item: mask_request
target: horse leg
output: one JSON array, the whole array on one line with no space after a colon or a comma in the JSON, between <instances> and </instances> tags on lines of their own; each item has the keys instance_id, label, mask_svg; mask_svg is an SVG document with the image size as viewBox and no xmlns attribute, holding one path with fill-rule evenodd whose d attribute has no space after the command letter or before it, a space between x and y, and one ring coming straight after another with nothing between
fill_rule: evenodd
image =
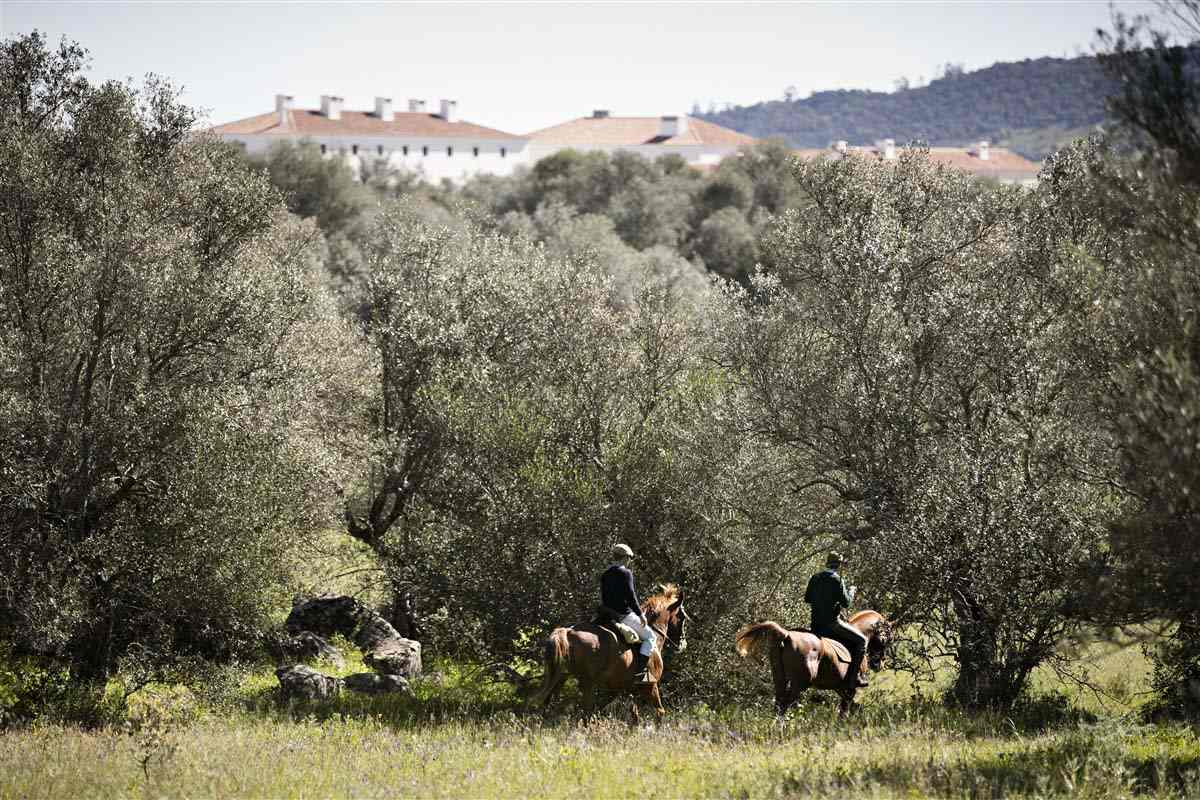
<instances>
[{"instance_id":1,"label":"horse leg","mask_svg":"<svg viewBox=\"0 0 1200 800\"><path fill-rule=\"evenodd\" d=\"M655 721L656 725L661 725L665 717L665 709L662 703L661 696L658 683L657 682L650 685L646 691L644 697L650 701L653 707L655 714Z\"/></svg>"},{"instance_id":2,"label":"horse leg","mask_svg":"<svg viewBox=\"0 0 1200 800\"><path fill-rule=\"evenodd\" d=\"M529 708L535 708L540 707L545 709L555 697L566 679L566 674L559 672L545 675L542 685L527 701Z\"/></svg>"},{"instance_id":3,"label":"horse leg","mask_svg":"<svg viewBox=\"0 0 1200 800\"><path fill-rule=\"evenodd\" d=\"M770 660L775 693L775 701L777 716L782 719L793 699L791 694L787 672L780 653L774 652Z\"/></svg>"},{"instance_id":4,"label":"horse leg","mask_svg":"<svg viewBox=\"0 0 1200 800\"><path fill-rule=\"evenodd\" d=\"M849 716L853 707L853 702L856 692L856 688L845 688L838 691L841 701L839 705L839 718L845 718Z\"/></svg>"},{"instance_id":5,"label":"horse leg","mask_svg":"<svg viewBox=\"0 0 1200 800\"><path fill-rule=\"evenodd\" d=\"M595 685L591 680L580 678L578 683L581 695L581 709L583 718L589 721L595 717L597 712L595 693Z\"/></svg>"}]
</instances>

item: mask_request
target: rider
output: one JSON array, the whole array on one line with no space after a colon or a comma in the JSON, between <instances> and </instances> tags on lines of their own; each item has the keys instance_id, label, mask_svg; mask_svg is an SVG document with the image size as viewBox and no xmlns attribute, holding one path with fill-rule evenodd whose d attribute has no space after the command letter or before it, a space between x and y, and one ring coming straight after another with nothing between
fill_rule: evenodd
<instances>
[{"instance_id":1,"label":"rider","mask_svg":"<svg viewBox=\"0 0 1200 800\"><path fill-rule=\"evenodd\" d=\"M619 621L637 632L641 639L640 649L635 655L635 682L646 684L655 682L648 668L649 658L654 649L656 638L655 632L650 628L638 602L633 575L627 565L634 556L633 551L626 544L618 543L613 546L611 552L612 562L601 576L601 603L616 612Z\"/></svg>"},{"instance_id":2,"label":"rider","mask_svg":"<svg viewBox=\"0 0 1200 800\"><path fill-rule=\"evenodd\" d=\"M808 583L804 599L812 607L812 632L819 636L833 639L845 645L851 654L851 661L845 679L846 688L865 687L868 683L866 678L859 674L862 661L867 645L867 639L861 632L839 618L838 613L840 608L848 608L856 592L856 587L852 587L847 591L844 581L837 571L845 561L839 553L831 552L827 557L826 569L812 576Z\"/></svg>"}]
</instances>

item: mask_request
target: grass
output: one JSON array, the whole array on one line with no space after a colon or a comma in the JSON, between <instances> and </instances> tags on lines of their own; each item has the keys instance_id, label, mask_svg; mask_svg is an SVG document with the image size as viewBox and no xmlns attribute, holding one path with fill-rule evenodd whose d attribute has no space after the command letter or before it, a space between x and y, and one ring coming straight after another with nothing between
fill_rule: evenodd
<instances>
[{"instance_id":1,"label":"grass","mask_svg":"<svg viewBox=\"0 0 1200 800\"><path fill-rule=\"evenodd\" d=\"M127 724L91 730L41 723L0 734L0 798L237 797L292 798L353 797L658 797L971 797L1200 797L1200 733L1185 725L1143 725L1133 712L1137 693L1093 708L1079 689L1058 684L1055 694L1005 715L961 713L912 695L899 676L880 677L853 720L838 722L832 698L812 693L781 724L774 719L766 696L744 709L675 708L662 728L630 728L619 705L595 722L582 723L569 714L524 714L509 686L490 682L482 672L443 662L414 684L415 697L368 698L348 694L328 704L280 704L269 668L248 669L225 693L198 698L177 687L152 687L131 709ZM1135 648L1094 645L1082 656L1096 662L1100 685L1135 672L1125 660L1141 656ZM345 674L362 668L349 651Z\"/></svg>"},{"instance_id":2,"label":"grass","mask_svg":"<svg viewBox=\"0 0 1200 800\"><path fill-rule=\"evenodd\" d=\"M622 720L604 719L588 724L503 714L482 718L394 722L388 715L207 716L176 732L176 748L144 769L137 738L114 730L92 732L41 726L0 737L0 796L25 798L181 796L202 797L761 797L834 795L860 797L1126 797L1142 791L1165 797L1188 797L1200 790L1200 740L1187 728L1145 728L1114 722L1022 735L1003 725L961 719L918 707L875 707L847 726L839 726L826 708L812 705L779 725L762 712L721 714L701 709L677 715L660 729L630 729Z\"/></svg>"}]
</instances>

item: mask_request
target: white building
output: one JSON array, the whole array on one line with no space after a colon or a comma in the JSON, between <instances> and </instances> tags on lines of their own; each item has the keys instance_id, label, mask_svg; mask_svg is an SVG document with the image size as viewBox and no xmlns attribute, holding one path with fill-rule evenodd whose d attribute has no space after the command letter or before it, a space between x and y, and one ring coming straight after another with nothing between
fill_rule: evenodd
<instances>
[{"instance_id":1,"label":"white building","mask_svg":"<svg viewBox=\"0 0 1200 800\"><path fill-rule=\"evenodd\" d=\"M1013 184L1029 187L1037 185L1040 166L1005 148L993 146L986 140L969 147L947 147L941 146L928 148L930 161L957 169L978 177L990 179L1003 184ZM828 149L802 149L793 151L800 159L837 158L856 156L886 162L895 161L900 151L893 139L882 139L873 146L851 146L844 139L832 143Z\"/></svg>"},{"instance_id":2,"label":"white building","mask_svg":"<svg viewBox=\"0 0 1200 800\"><path fill-rule=\"evenodd\" d=\"M395 112L391 98L376 97L374 111L345 111L342 97L322 95L320 109L296 109L292 96L276 95L275 111L217 126L212 130L224 140L240 144L251 154L263 154L280 141L310 141L328 155L343 157L354 167L383 158L389 165L414 171L433 182L445 178L458 182L477 173L507 175L519 164L527 162L527 138L459 120L455 100L441 100L439 114L426 113L424 100L408 100L407 111Z\"/></svg>"},{"instance_id":3,"label":"white building","mask_svg":"<svg viewBox=\"0 0 1200 800\"><path fill-rule=\"evenodd\" d=\"M579 118L528 134L530 163L560 150L599 151L610 153L618 151L634 152L651 159L667 153L677 153L693 166L705 167L714 165L724 158L756 142L754 138L715 124L684 115L653 117L617 117L604 110L596 110L591 116Z\"/></svg>"}]
</instances>

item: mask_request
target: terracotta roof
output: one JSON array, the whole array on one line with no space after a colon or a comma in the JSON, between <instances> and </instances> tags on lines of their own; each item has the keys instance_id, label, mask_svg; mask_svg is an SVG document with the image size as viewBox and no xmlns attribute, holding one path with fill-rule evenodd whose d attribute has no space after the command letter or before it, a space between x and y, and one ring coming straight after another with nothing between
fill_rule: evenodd
<instances>
[{"instance_id":1,"label":"terracotta roof","mask_svg":"<svg viewBox=\"0 0 1200 800\"><path fill-rule=\"evenodd\" d=\"M1041 166L1005 148L990 146L988 160L980 159L976 148L948 147L929 147L930 161L959 169L982 177L1035 179ZM838 154L831 148L818 149L798 149L792 151L797 157L806 160L824 157L835 158ZM847 155L868 157L877 159L881 158L878 148L871 146L852 146L847 149Z\"/></svg>"},{"instance_id":2,"label":"terracotta roof","mask_svg":"<svg viewBox=\"0 0 1200 800\"><path fill-rule=\"evenodd\" d=\"M466 122L446 122L440 116L426 113L396 112L393 121L387 123L369 112L353 111L341 111L340 119L332 120L316 110L297 109L287 112L287 125L281 125L278 112L272 112L216 126L212 129L216 134L300 136L342 136L347 135L385 137L472 138L513 139L521 138L512 134Z\"/></svg>"},{"instance_id":3,"label":"terracotta roof","mask_svg":"<svg viewBox=\"0 0 1200 800\"><path fill-rule=\"evenodd\" d=\"M980 159L975 149L965 148L937 147L930 148L930 160L936 162L959 168L977 175L1002 175L1006 176L1023 175L1034 179L1041 169L1039 165L1005 148L990 146L988 160Z\"/></svg>"},{"instance_id":4,"label":"terracotta roof","mask_svg":"<svg viewBox=\"0 0 1200 800\"><path fill-rule=\"evenodd\" d=\"M669 146L704 145L735 147L756 143L754 138L714 124L687 116L687 128L681 135L665 138L659 136L661 121L659 117L610 117L583 117L531 133L527 137L534 143L570 146L575 145L614 146L659 145Z\"/></svg>"}]
</instances>

